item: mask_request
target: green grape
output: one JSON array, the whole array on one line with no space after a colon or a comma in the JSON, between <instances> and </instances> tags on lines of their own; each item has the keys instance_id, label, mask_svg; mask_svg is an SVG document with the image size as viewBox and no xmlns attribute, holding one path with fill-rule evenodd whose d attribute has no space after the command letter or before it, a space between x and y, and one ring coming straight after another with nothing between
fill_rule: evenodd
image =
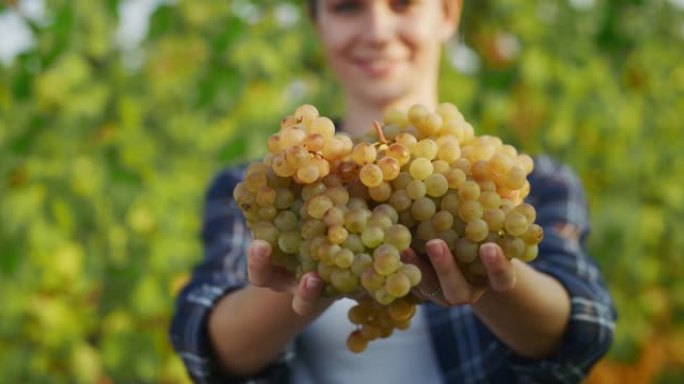
<instances>
[{"instance_id":1,"label":"green grape","mask_svg":"<svg viewBox=\"0 0 684 384\"><path fill-rule=\"evenodd\" d=\"M277 216L278 212L278 210L273 206L268 206L266 207L261 207L258 209L258 213L259 217L263 220L271 221Z\"/></svg>"},{"instance_id":2,"label":"green grape","mask_svg":"<svg viewBox=\"0 0 684 384\"><path fill-rule=\"evenodd\" d=\"M425 196L427 192L427 188L424 182L420 180L411 180L406 187L406 191L408 195L411 199L416 200Z\"/></svg>"},{"instance_id":3,"label":"green grape","mask_svg":"<svg viewBox=\"0 0 684 384\"><path fill-rule=\"evenodd\" d=\"M255 224L252 229L254 239L258 239L263 240L271 244L272 246L276 244L280 235L280 232L272 223L263 221Z\"/></svg>"},{"instance_id":4,"label":"green grape","mask_svg":"<svg viewBox=\"0 0 684 384\"><path fill-rule=\"evenodd\" d=\"M503 211L499 209L485 209L482 215L482 220L484 220L491 231L497 232L503 229L504 222L506 217Z\"/></svg>"},{"instance_id":5,"label":"green grape","mask_svg":"<svg viewBox=\"0 0 684 384\"><path fill-rule=\"evenodd\" d=\"M334 206L327 210L322 220L328 227L339 225L344 225L344 219L345 209L339 206Z\"/></svg>"},{"instance_id":6,"label":"green grape","mask_svg":"<svg viewBox=\"0 0 684 384\"><path fill-rule=\"evenodd\" d=\"M351 233L347 235L347 239L342 244L343 247L348 249L356 254L363 252L367 249L366 248L361 240L361 236L355 233Z\"/></svg>"},{"instance_id":7,"label":"green grape","mask_svg":"<svg viewBox=\"0 0 684 384\"><path fill-rule=\"evenodd\" d=\"M410 281L408 277L401 273L394 273L386 277L385 287L384 287L388 294L392 295L396 298L405 296L410 291L411 287Z\"/></svg>"},{"instance_id":8,"label":"green grape","mask_svg":"<svg viewBox=\"0 0 684 384\"><path fill-rule=\"evenodd\" d=\"M406 299L399 299L391 303L387 308L388 313L391 319L396 322L400 322L410 320L416 311L416 305L410 301Z\"/></svg>"},{"instance_id":9,"label":"green grape","mask_svg":"<svg viewBox=\"0 0 684 384\"><path fill-rule=\"evenodd\" d=\"M354 256L353 252L348 249L343 248L335 254L333 261L336 266L342 268L350 268L354 261L355 256Z\"/></svg>"},{"instance_id":10,"label":"green grape","mask_svg":"<svg viewBox=\"0 0 684 384\"><path fill-rule=\"evenodd\" d=\"M525 243L529 246L530 245L535 245L540 243L543 238L543 230L541 226L537 224L531 224L526 231L521 237Z\"/></svg>"},{"instance_id":11,"label":"green grape","mask_svg":"<svg viewBox=\"0 0 684 384\"><path fill-rule=\"evenodd\" d=\"M345 226L350 232L355 233L361 233L366 227L367 221L370 217L370 213L367 209L363 208L350 208L345 214L344 218L345 222Z\"/></svg>"},{"instance_id":12,"label":"green grape","mask_svg":"<svg viewBox=\"0 0 684 384\"><path fill-rule=\"evenodd\" d=\"M467 179L467 174L458 168L452 168L443 175L446 177L449 189L456 190L460 189Z\"/></svg>"},{"instance_id":13,"label":"green grape","mask_svg":"<svg viewBox=\"0 0 684 384\"><path fill-rule=\"evenodd\" d=\"M341 225L334 225L336 226L329 227L327 235L329 241L334 244L341 244L347 239L348 235L348 230Z\"/></svg>"},{"instance_id":14,"label":"green grape","mask_svg":"<svg viewBox=\"0 0 684 384\"><path fill-rule=\"evenodd\" d=\"M406 164L410 161L411 155L411 151L405 146L401 144L397 143L393 143L387 148L386 152L386 156L390 158L394 158L397 162L400 167Z\"/></svg>"},{"instance_id":15,"label":"green grape","mask_svg":"<svg viewBox=\"0 0 684 384\"><path fill-rule=\"evenodd\" d=\"M413 150L413 154L417 157L421 158L425 158L429 160L433 160L436 157L438 149L437 143L431 139L423 139L418 142Z\"/></svg>"},{"instance_id":16,"label":"green grape","mask_svg":"<svg viewBox=\"0 0 684 384\"><path fill-rule=\"evenodd\" d=\"M285 150L285 159L289 167L298 168L304 165L309 159L310 154L308 150L302 145L296 145L291 147L290 147Z\"/></svg>"},{"instance_id":17,"label":"green grape","mask_svg":"<svg viewBox=\"0 0 684 384\"><path fill-rule=\"evenodd\" d=\"M446 210L440 210L434 214L431 219L431 223L434 230L438 232L447 230L451 228L453 224L454 219L453 214Z\"/></svg>"},{"instance_id":18,"label":"green grape","mask_svg":"<svg viewBox=\"0 0 684 384\"><path fill-rule=\"evenodd\" d=\"M453 215L458 215L458 210L460 203L460 199L457 192L453 191L449 191L447 194L442 197L440 204L440 209L445 210L449 212Z\"/></svg>"},{"instance_id":19,"label":"green grape","mask_svg":"<svg viewBox=\"0 0 684 384\"><path fill-rule=\"evenodd\" d=\"M500 196L496 192L492 191L482 191L479 196L479 200L485 210L490 209L496 209L500 206L501 200Z\"/></svg>"},{"instance_id":20,"label":"green grape","mask_svg":"<svg viewBox=\"0 0 684 384\"><path fill-rule=\"evenodd\" d=\"M388 201L390 205L391 205L399 212L403 211L411 207L412 202L411 198L406 190L394 190Z\"/></svg>"},{"instance_id":21,"label":"green grape","mask_svg":"<svg viewBox=\"0 0 684 384\"><path fill-rule=\"evenodd\" d=\"M374 266L366 269L362 272L361 277L361 284L369 293L377 290L384 286L385 281L385 277L381 274L377 272Z\"/></svg>"},{"instance_id":22,"label":"green grape","mask_svg":"<svg viewBox=\"0 0 684 384\"><path fill-rule=\"evenodd\" d=\"M437 237L437 232L434 227L431 220L426 220L419 223L416 229L416 235L418 239L426 241Z\"/></svg>"},{"instance_id":23,"label":"green grape","mask_svg":"<svg viewBox=\"0 0 684 384\"><path fill-rule=\"evenodd\" d=\"M529 222L527 218L524 214L514 210L506 214L506 218L504 223L504 227L507 233L513 236L520 236L524 234L527 230L529 226Z\"/></svg>"},{"instance_id":24,"label":"green grape","mask_svg":"<svg viewBox=\"0 0 684 384\"><path fill-rule=\"evenodd\" d=\"M330 282L334 288L338 291L342 293L349 293L354 291L359 285L358 281L351 271L347 269L334 268L331 273L330 278Z\"/></svg>"},{"instance_id":25,"label":"green grape","mask_svg":"<svg viewBox=\"0 0 684 384\"><path fill-rule=\"evenodd\" d=\"M294 203L295 199L294 193L288 189L284 188L276 188L276 196L273 204L276 209L280 210L284 210L290 207Z\"/></svg>"},{"instance_id":26,"label":"green grape","mask_svg":"<svg viewBox=\"0 0 684 384\"><path fill-rule=\"evenodd\" d=\"M316 133L309 133L302 142L302 146L311 152L320 152L324 148L325 142L325 138L323 135Z\"/></svg>"},{"instance_id":27,"label":"green grape","mask_svg":"<svg viewBox=\"0 0 684 384\"><path fill-rule=\"evenodd\" d=\"M444 240L450 250L452 250L455 248L456 242L460 237L458 233L453 229L446 229L448 230L441 231L437 233L436 238L440 238L440 239Z\"/></svg>"},{"instance_id":28,"label":"green grape","mask_svg":"<svg viewBox=\"0 0 684 384\"><path fill-rule=\"evenodd\" d=\"M448 137L440 142L439 142L437 154L437 158L446 162L447 163L452 163L459 159L461 155L461 151L459 143L457 139L452 137Z\"/></svg>"},{"instance_id":29,"label":"green grape","mask_svg":"<svg viewBox=\"0 0 684 384\"><path fill-rule=\"evenodd\" d=\"M422 221L430 219L434 215L436 211L436 207L434 202L430 198L426 197L422 197L414 201L411 207L411 212L413 216L416 220Z\"/></svg>"},{"instance_id":30,"label":"green grape","mask_svg":"<svg viewBox=\"0 0 684 384\"><path fill-rule=\"evenodd\" d=\"M409 278L410 284L413 288L421 282L422 274L420 270L416 265L412 264L403 264L400 269L400 272Z\"/></svg>"},{"instance_id":31,"label":"green grape","mask_svg":"<svg viewBox=\"0 0 684 384\"><path fill-rule=\"evenodd\" d=\"M381 227L377 226L367 226L361 234L361 239L364 245L369 248L375 248L379 246L383 242L384 238L384 231Z\"/></svg>"},{"instance_id":32,"label":"green grape","mask_svg":"<svg viewBox=\"0 0 684 384\"><path fill-rule=\"evenodd\" d=\"M434 160L432 161L433 167L433 173L444 175L451 169L451 166L446 162L442 160Z\"/></svg>"},{"instance_id":33,"label":"green grape","mask_svg":"<svg viewBox=\"0 0 684 384\"><path fill-rule=\"evenodd\" d=\"M354 257L353 263L352 263L350 268L355 275L361 276L363 272L367 269L372 266L373 261L372 256L366 253L357 253Z\"/></svg>"},{"instance_id":34,"label":"green grape","mask_svg":"<svg viewBox=\"0 0 684 384\"><path fill-rule=\"evenodd\" d=\"M525 262L529 262L535 259L538 255L539 250L537 244L528 244L523 252L518 258L523 261Z\"/></svg>"},{"instance_id":35,"label":"green grape","mask_svg":"<svg viewBox=\"0 0 684 384\"><path fill-rule=\"evenodd\" d=\"M503 152L499 151L492 156L489 161L490 163L490 168L492 172L499 174L507 174L511 168L514 164L513 159L507 154Z\"/></svg>"},{"instance_id":36,"label":"green grape","mask_svg":"<svg viewBox=\"0 0 684 384\"><path fill-rule=\"evenodd\" d=\"M447 178L443 175L439 173L434 173L426 178L424 182L426 190L427 195L434 197L439 197L444 195L448 190L448 183Z\"/></svg>"},{"instance_id":37,"label":"green grape","mask_svg":"<svg viewBox=\"0 0 684 384\"><path fill-rule=\"evenodd\" d=\"M401 171L399 174L391 183L394 190L405 190L407 186L413 179L409 173L405 171Z\"/></svg>"},{"instance_id":38,"label":"green grape","mask_svg":"<svg viewBox=\"0 0 684 384\"><path fill-rule=\"evenodd\" d=\"M386 216L389 217L392 224L397 223L398 219L398 213L396 209L392 206L389 204L380 204L373 209L372 213L375 214L381 214Z\"/></svg>"},{"instance_id":39,"label":"green grape","mask_svg":"<svg viewBox=\"0 0 684 384\"><path fill-rule=\"evenodd\" d=\"M489 228L487 224L484 220L480 219L473 219L466 224L465 233L465 237L470 241L476 243L481 241L485 239L489 233Z\"/></svg>"},{"instance_id":40,"label":"green grape","mask_svg":"<svg viewBox=\"0 0 684 384\"><path fill-rule=\"evenodd\" d=\"M399 252L396 247L388 244L382 244L373 251L373 266L376 272L384 276L387 276L395 272L399 267L401 262Z\"/></svg>"},{"instance_id":41,"label":"green grape","mask_svg":"<svg viewBox=\"0 0 684 384\"><path fill-rule=\"evenodd\" d=\"M358 325L362 325L366 323L372 316L372 310L366 305L360 304L356 304L348 310L348 318L351 323Z\"/></svg>"},{"instance_id":42,"label":"green grape","mask_svg":"<svg viewBox=\"0 0 684 384\"><path fill-rule=\"evenodd\" d=\"M407 113L408 120L412 125L417 126L421 125L430 113L430 111L423 105L417 104L410 107Z\"/></svg>"},{"instance_id":43,"label":"green grape","mask_svg":"<svg viewBox=\"0 0 684 384\"><path fill-rule=\"evenodd\" d=\"M481 218L483 213L483 208L479 201L473 200L465 200L460 203L458 210L458 214L460 218L464 221L470 221L476 219Z\"/></svg>"},{"instance_id":44,"label":"green grape","mask_svg":"<svg viewBox=\"0 0 684 384\"><path fill-rule=\"evenodd\" d=\"M283 252L291 254L296 254L299 248L302 239L297 231L289 231L280 234L277 242L278 246Z\"/></svg>"},{"instance_id":45,"label":"green grape","mask_svg":"<svg viewBox=\"0 0 684 384\"><path fill-rule=\"evenodd\" d=\"M465 238L461 238L456 241L454 252L454 256L459 262L464 263L470 263L477 259L479 255L479 244L472 242Z\"/></svg>"},{"instance_id":46,"label":"green grape","mask_svg":"<svg viewBox=\"0 0 684 384\"><path fill-rule=\"evenodd\" d=\"M483 181L488 180L491 172L488 160L477 160L472 164L471 169L471 173L474 179L478 181Z\"/></svg>"},{"instance_id":47,"label":"green grape","mask_svg":"<svg viewBox=\"0 0 684 384\"><path fill-rule=\"evenodd\" d=\"M377 186L383 182L383 174L381 168L374 164L367 164L360 168L359 175L359 179L365 186L369 187L373 187Z\"/></svg>"},{"instance_id":48,"label":"green grape","mask_svg":"<svg viewBox=\"0 0 684 384\"><path fill-rule=\"evenodd\" d=\"M526 246L523 240L520 238L508 235L507 235L500 239L498 243L502 249L506 257L510 259L513 258L518 258L522 255L525 250Z\"/></svg>"},{"instance_id":49,"label":"green grape","mask_svg":"<svg viewBox=\"0 0 684 384\"><path fill-rule=\"evenodd\" d=\"M307 212L309 216L318 219L322 219L327 211L333 207L333 203L331 199L324 195L316 195L311 198L308 202Z\"/></svg>"},{"instance_id":50,"label":"green grape","mask_svg":"<svg viewBox=\"0 0 684 384\"><path fill-rule=\"evenodd\" d=\"M480 196L480 187L478 183L472 180L467 180L461 187L458 191L459 197L463 200L477 200Z\"/></svg>"},{"instance_id":51,"label":"green grape","mask_svg":"<svg viewBox=\"0 0 684 384\"><path fill-rule=\"evenodd\" d=\"M319 181L305 186L302 188L301 192L302 200L307 201L314 196L318 195L324 192L328 188L323 183Z\"/></svg>"},{"instance_id":52,"label":"green grape","mask_svg":"<svg viewBox=\"0 0 684 384\"><path fill-rule=\"evenodd\" d=\"M316 238L316 237L325 235L327 229L326 225L323 221L314 219L307 219L302 222L300 229L300 233L302 237L307 240Z\"/></svg>"},{"instance_id":53,"label":"green grape","mask_svg":"<svg viewBox=\"0 0 684 384\"><path fill-rule=\"evenodd\" d=\"M292 231L297 228L298 221L298 217L293 212L289 211L280 211L275 217L273 221L274 225L282 232Z\"/></svg>"},{"instance_id":54,"label":"green grape","mask_svg":"<svg viewBox=\"0 0 684 384\"><path fill-rule=\"evenodd\" d=\"M418 127L424 134L429 136L438 134L442 127L443 123L443 118L439 114L435 113L431 113L427 115L422 124L418 125Z\"/></svg>"},{"instance_id":55,"label":"green grape","mask_svg":"<svg viewBox=\"0 0 684 384\"><path fill-rule=\"evenodd\" d=\"M536 212L535 208L531 205L527 203L522 203L514 208L513 211L516 212L523 214L527 219L528 223L533 223L536 219Z\"/></svg>"},{"instance_id":56,"label":"green grape","mask_svg":"<svg viewBox=\"0 0 684 384\"><path fill-rule=\"evenodd\" d=\"M384 242L395 247L400 251L407 249L410 245L412 240L412 236L410 230L405 226L401 224L394 224L385 231L384 238Z\"/></svg>"},{"instance_id":57,"label":"green grape","mask_svg":"<svg viewBox=\"0 0 684 384\"><path fill-rule=\"evenodd\" d=\"M319 112L317 108L310 104L302 104L296 108L293 115L297 123L301 123L305 121L309 121L313 120L319 116Z\"/></svg>"},{"instance_id":58,"label":"green grape","mask_svg":"<svg viewBox=\"0 0 684 384\"><path fill-rule=\"evenodd\" d=\"M332 120L326 117L318 117L313 120L310 126L309 133L318 134L322 136L320 137L326 138L330 138L334 136L335 132L335 128L334 124Z\"/></svg>"},{"instance_id":59,"label":"green grape","mask_svg":"<svg viewBox=\"0 0 684 384\"><path fill-rule=\"evenodd\" d=\"M299 144L303 141L306 136L306 132L302 128L298 126L292 126L284 128L280 132L280 137L283 148L288 148Z\"/></svg>"},{"instance_id":60,"label":"green grape","mask_svg":"<svg viewBox=\"0 0 684 384\"><path fill-rule=\"evenodd\" d=\"M371 198L372 199L377 202L383 202L388 201L392 194L392 188L390 183L383 181L378 186L368 188L368 192Z\"/></svg>"},{"instance_id":61,"label":"green grape","mask_svg":"<svg viewBox=\"0 0 684 384\"><path fill-rule=\"evenodd\" d=\"M330 187L322 193L329 198L330 198L334 205L339 206L343 206L347 204L349 200L350 196L348 190L342 186L333 186L335 187Z\"/></svg>"},{"instance_id":62,"label":"green grape","mask_svg":"<svg viewBox=\"0 0 684 384\"><path fill-rule=\"evenodd\" d=\"M417 140L415 136L407 132L403 132L399 134L395 137L395 142L403 146L407 149L412 152L417 144Z\"/></svg>"},{"instance_id":63,"label":"green grape","mask_svg":"<svg viewBox=\"0 0 684 384\"><path fill-rule=\"evenodd\" d=\"M401 167L397 159L392 157L386 156L377 161L377 166L381 169L383 176L383 180L390 181L394 179L399 175Z\"/></svg>"},{"instance_id":64,"label":"green grape","mask_svg":"<svg viewBox=\"0 0 684 384\"><path fill-rule=\"evenodd\" d=\"M372 296L378 303L384 306L386 306L392 303L396 298L392 295L388 293L384 287L373 292ZM382 333L381 336L382 338Z\"/></svg>"},{"instance_id":65,"label":"green grape","mask_svg":"<svg viewBox=\"0 0 684 384\"><path fill-rule=\"evenodd\" d=\"M371 144L362 142L358 144L353 148L351 156L352 160L357 164L361 166L372 163L376 160L377 155L377 151L375 147Z\"/></svg>"},{"instance_id":66,"label":"green grape","mask_svg":"<svg viewBox=\"0 0 684 384\"><path fill-rule=\"evenodd\" d=\"M523 187L525 183L526 179L526 174L524 169L516 165L511 168L506 176L505 183L504 185L512 190L515 190Z\"/></svg>"},{"instance_id":67,"label":"green grape","mask_svg":"<svg viewBox=\"0 0 684 384\"><path fill-rule=\"evenodd\" d=\"M410 164L409 172L414 179L419 180L423 180L430 176L433 172L433 167L432 163L429 159L425 158L420 158L420 157L413 160Z\"/></svg>"}]
</instances>

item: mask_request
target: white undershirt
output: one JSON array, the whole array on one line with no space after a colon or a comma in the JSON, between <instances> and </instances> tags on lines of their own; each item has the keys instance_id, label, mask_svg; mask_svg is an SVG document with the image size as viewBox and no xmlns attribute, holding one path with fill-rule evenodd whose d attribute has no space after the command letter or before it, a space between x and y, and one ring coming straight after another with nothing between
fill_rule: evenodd
<instances>
[{"instance_id":1,"label":"white undershirt","mask_svg":"<svg viewBox=\"0 0 684 384\"><path fill-rule=\"evenodd\" d=\"M350 299L342 299L337 301L323 314L308 327L301 337L300 344L293 362L292 382L296 384L306 384L351 383L355 384L376 383L392 383L396 384L407 383L438 383L442 381L422 306L419 306L409 328L404 331L397 330L388 338L371 341L365 351L359 354L351 353L346 346L346 339L354 327L347 318L347 310L357 303Z\"/></svg>"}]
</instances>

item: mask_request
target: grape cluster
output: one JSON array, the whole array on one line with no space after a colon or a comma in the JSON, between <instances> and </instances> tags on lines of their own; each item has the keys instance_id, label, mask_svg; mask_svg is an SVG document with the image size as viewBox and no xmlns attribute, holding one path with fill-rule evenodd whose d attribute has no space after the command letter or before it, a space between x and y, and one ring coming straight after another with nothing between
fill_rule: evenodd
<instances>
[{"instance_id":1,"label":"grape cluster","mask_svg":"<svg viewBox=\"0 0 684 384\"><path fill-rule=\"evenodd\" d=\"M536 257L543 234L542 228L534 222L537 214L532 206L521 202L531 189L526 177L533 169L533 159L493 136L476 136L473 129L454 105L443 103L433 112L419 104L405 111L394 109L387 112L382 123L375 122L368 135L357 141L335 131L334 123L311 105L303 105L282 120L280 131L268 139L268 155L260 162L250 164L233 194L254 237L271 243L273 262L292 270L298 278L309 271L317 271L325 282L327 295L355 297L359 303L349 311L350 321L359 327L348 338L348 349L357 352L364 350L369 340L390 335L394 329L406 329L415 311L416 299L409 293L422 279L417 266L401 262L400 253L410 247L421 255L428 240L438 238L445 241L468 280L475 284L486 284L486 272L478 257L479 246L487 241L499 244L507 257L529 261Z\"/></svg>"}]
</instances>

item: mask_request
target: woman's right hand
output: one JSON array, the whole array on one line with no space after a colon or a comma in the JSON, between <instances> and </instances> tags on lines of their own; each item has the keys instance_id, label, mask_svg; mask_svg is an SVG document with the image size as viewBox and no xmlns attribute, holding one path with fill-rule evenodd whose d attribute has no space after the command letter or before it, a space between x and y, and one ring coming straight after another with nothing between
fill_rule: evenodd
<instances>
[{"instance_id":1,"label":"woman's right hand","mask_svg":"<svg viewBox=\"0 0 684 384\"><path fill-rule=\"evenodd\" d=\"M282 267L273 265L271 258L271 245L264 240L253 240L248 249L248 275L250 283L255 286L267 288L280 292L287 292L293 296L292 305L293 311L303 317L321 311L331 304L333 300L321 297L326 285L317 272L310 272L303 275L298 283L293 273Z\"/></svg>"}]
</instances>

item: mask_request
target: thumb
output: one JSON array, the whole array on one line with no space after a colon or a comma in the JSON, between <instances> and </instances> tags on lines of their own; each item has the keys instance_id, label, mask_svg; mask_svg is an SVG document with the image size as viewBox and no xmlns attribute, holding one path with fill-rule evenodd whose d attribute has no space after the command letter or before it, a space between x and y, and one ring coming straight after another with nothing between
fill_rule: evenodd
<instances>
[{"instance_id":1,"label":"thumb","mask_svg":"<svg viewBox=\"0 0 684 384\"><path fill-rule=\"evenodd\" d=\"M324 289L324 282L318 274L314 273L306 273L301 279L296 290L292 304L293 311L301 316L312 314L319 306L319 299L320 299Z\"/></svg>"}]
</instances>

